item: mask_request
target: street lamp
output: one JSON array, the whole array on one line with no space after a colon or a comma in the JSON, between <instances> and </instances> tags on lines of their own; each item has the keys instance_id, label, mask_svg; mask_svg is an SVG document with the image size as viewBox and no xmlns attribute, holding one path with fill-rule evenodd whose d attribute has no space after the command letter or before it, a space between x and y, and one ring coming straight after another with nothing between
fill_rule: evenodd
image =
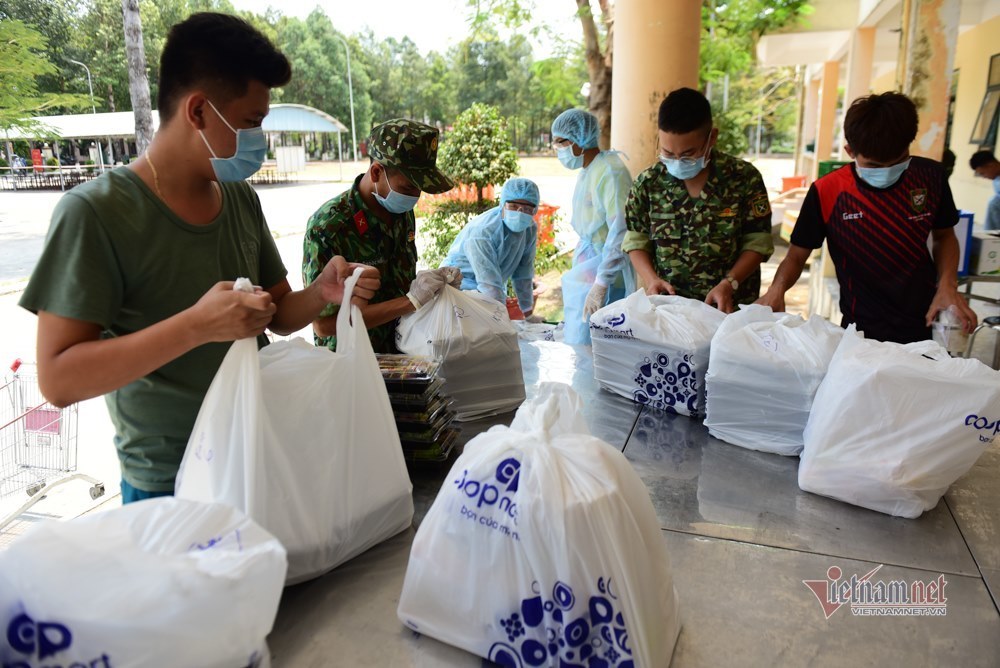
<instances>
[{"instance_id":1,"label":"street lamp","mask_svg":"<svg viewBox=\"0 0 1000 668\"><path fill-rule=\"evenodd\" d=\"M92 106L92 111L95 116L97 115L94 99L92 84L91 73L88 66L81 62L66 58L69 62L83 67L86 71L88 80L88 84ZM99 167L101 172L104 173L103 147L99 138L97 138L97 141L99 149Z\"/></svg>"},{"instance_id":2,"label":"street lamp","mask_svg":"<svg viewBox=\"0 0 1000 668\"><path fill-rule=\"evenodd\" d=\"M353 97L353 90L351 74L351 69L350 52L348 44L344 39L338 36L337 39L343 43L345 49L347 64L347 76L348 80L351 118L351 124L354 158L356 163L359 159L355 128L354 106Z\"/></svg>"}]
</instances>

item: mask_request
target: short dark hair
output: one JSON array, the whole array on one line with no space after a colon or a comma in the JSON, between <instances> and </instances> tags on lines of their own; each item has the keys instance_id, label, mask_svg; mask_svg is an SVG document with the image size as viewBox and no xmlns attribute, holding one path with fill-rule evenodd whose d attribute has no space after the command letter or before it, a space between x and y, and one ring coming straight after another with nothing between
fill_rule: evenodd
<instances>
[{"instance_id":1,"label":"short dark hair","mask_svg":"<svg viewBox=\"0 0 1000 668\"><path fill-rule=\"evenodd\" d=\"M711 128L712 116L711 107L706 97L698 91L688 88L679 88L668 94L659 107L658 118L658 128L662 131L675 134L685 134L695 130Z\"/></svg>"},{"instance_id":2,"label":"short dark hair","mask_svg":"<svg viewBox=\"0 0 1000 668\"><path fill-rule=\"evenodd\" d=\"M194 13L170 29L160 59L159 87L157 103L161 121L169 120L175 112L180 98L194 87L203 87L215 97L213 102L220 104L245 94L251 81L258 81L269 88L285 85L291 79L291 66L288 60L265 36L243 19L232 15L210 12Z\"/></svg>"},{"instance_id":3,"label":"short dark hair","mask_svg":"<svg viewBox=\"0 0 1000 668\"><path fill-rule=\"evenodd\" d=\"M910 98L900 93L890 91L857 98L851 104L844 119L844 134L846 142L853 153L878 162L887 162L897 159L905 152L916 136L918 128L918 116L916 107Z\"/></svg>"},{"instance_id":4,"label":"short dark hair","mask_svg":"<svg viewBox=\"0 0 1000 668\"><path fill-rule=\"evenodd\" d=\"M975 170L983 166L998 161L992 151L986 150L980 150L973 154L970 158L969 164L971 169Z\"/></svg>"}]
</instances>

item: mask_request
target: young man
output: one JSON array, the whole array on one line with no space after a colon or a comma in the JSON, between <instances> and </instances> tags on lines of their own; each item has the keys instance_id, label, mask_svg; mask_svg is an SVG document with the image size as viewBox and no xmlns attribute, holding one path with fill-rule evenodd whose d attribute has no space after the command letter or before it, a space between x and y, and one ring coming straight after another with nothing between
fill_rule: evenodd
<instances>
[{"instance_id":1,"label":"young man","mask_svg":"<svg viewBox=\"0 0 1000 668\"><path fill-rule=\"evenodd\" d=\"M626 208L627 233L623 245L648 294L671 294L702 300L729 314L739 304L752 303L760 294L760 264L773 253L769 199L760 174L750 163L714 150L718 135L707 99L698 91L683 87L670 93L660 105L658 119L660 151L658 162L638 176L632 188Z\"/></svg>"},{"instance_id":2,"label":"young man","mask_svg":"<svg viewBox=\"0 0 1000 668\"><path fill-rule=\"evenodd\" d=\"M894 91L855 99L848 110L844 121L845 149L855 162L828 174L811 185L794 228L789 251L779 267L771 287L760 301L775 311L784 311L784 293L795 283L811 253L826 241L840 283L840 304L844 326L853 323L869 338L906 343L930 338L930 325L940 311L954 305L968 333L975 327L977 317L957 291L958 243L953 229L959 218L942 166L933 160L910 156L909 147L918 130L917 108L909 98ZM933 254L927 249L928 236L933 238Z\"/></svg>"},{"instance_id":3,"label":"young man","mask_svg":"<svg viewBox=\"0 0 1000 668\"><path fill-rule=\"evenodd\" d=\"M69 191L56 206L43 255L19 304L38 314L38 366L41 391L59 407L104 394L116 432L115 441L121 463L123 503L170 493L189 435L206 392L232 340L261 335L266 327L287 334L307 325L326 304L342 300L344 279L354 268L339 257L328 265L317 280L301 291L293 293L254 191L242 180L258 170L267 147L259 125L269 109L269 89L287 82L291 74L288 60L249 24L234 16L201 12L172 27L162 52L158 104L162 126L142 159ZM379 286L377 271L369 267L355 292L362 304ZM242 276L265 288L252 294L234 291L232 280Z\"/></svg>"},{"instance_id":4,"label":"young man","mask_svg":"<svg viewBox=\"0 0 1000 668\"><path fill-rule=\"evenodd\" d=\"M362 311L374 350L378 353L396 353L395 328L397 319L429 302L445 284L447 274L441 270L416 272L415 217L413 211L421 192L442 193L455 186L436 166L439 131L431 126L404 119L394 119L377 126L371 132L367 144L371 161L368 171L356 178L351 188L322 205L309 220L304 242L303 278L305 283L312 281L335 254L344 254L379 269L382 281L380 290ZM336 349L336 305L323 310L313 324L316 345ZM461 284L459 272L454 272L454 285Z\"/></svg>"},{"instance_id":5,"label":"young man","mask_svg":"<svg viewBox=\"0 0 1000 668\"><path fill-rule=\"evenodd\" d=\"M977 177L991 180L994 193L987 206L987 211L984 223L985 230L1000 230L1000 163L991 151L983 150L973 154L970 159L970 165Z\"/></svg>"},{"instance_id":6,"label":"young man","mask_svg":"<svg viewBox=\"0 0 1000 668\"><path fill-rule=\"evenodd\" d=\"M631 184L631 175L616 151L601 151L598 146L600 127L596 117L588 112L571 108L560 114L552 123L553 146L562 165L571 170L580 170L574 191L571 224L579 239L573 258L573 267L562 276L562 292L565 314L565 342L573 344L590 344L589 318L596 310L631 293L635 287L634 273L621 246L625 233L625 204Z\"/></svg>"},{"instance_id":7,"label":"young man","mask_svg":"<svg viewBox=\"0 0 1000 668\"><path fill-rule=\"evenodd\" d=\"M500 205L481 214L469 222L456 237L442 266L460 268L462 275L461 289L476 290L502 303L506 303L507 283L512 280L519 307L526 318L532 315L534 302L533 293L534 265L537 242L537 226L534 220L540 200L538 186L528 178L516 177L508 180L501 189Z\"/></svg>"}]
</instances>

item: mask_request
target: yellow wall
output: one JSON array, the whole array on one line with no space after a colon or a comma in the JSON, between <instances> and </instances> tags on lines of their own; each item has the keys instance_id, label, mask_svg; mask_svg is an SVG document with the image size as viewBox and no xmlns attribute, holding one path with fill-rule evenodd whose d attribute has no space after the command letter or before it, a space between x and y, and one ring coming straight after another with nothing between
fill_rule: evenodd
<instances>
[{"instance_id":1,"label":"yellow wall","mask_svg":"<svg viewBox=\"0 0 1000 668\"><path fill-rule=\"evenodd\" d=\"M896 75L895 70L890 70L881 76L872 79L871 86L872 93L882 93L896 90Z\"/></svg>"},{"instance_id":2,"label":"yellow wall","mask_svg":"<svg viewBox=\"0 0 1000 668\"><path fill-rule=\"evenodd\" d=\"M968 142L986 90L990 57L1000 52L1000 15L959 35L954 66L958 71L958 84L950 147L956 155L956 166L950 181L956 204L961 209L974 212L977 227L983 224L987 204L993 193L992 182L974 176L968 162L970 157L979 147ZM995 153L1000 147L993 147Z\"/></svg>"}]
</instances>

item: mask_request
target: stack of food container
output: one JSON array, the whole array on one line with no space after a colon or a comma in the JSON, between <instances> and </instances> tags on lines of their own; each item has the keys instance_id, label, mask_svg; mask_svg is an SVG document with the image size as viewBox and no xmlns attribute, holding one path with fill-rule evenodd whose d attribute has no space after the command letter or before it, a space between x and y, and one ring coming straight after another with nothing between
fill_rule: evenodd
<instances>
[{"instance_id":1,"label":"stack of food container","mask_svg":"<svg viewBox=\"0 0 1000 668\"><path fill-rule=\"evenodd\" d=\"M439 375L440 363L426 356L379 354L377 358L393 411L404 457L408 460L441 462L447 460L457 440L458 430L451 426L456 414L451 408L451 399L443 393L444 380Z\"/></svg>"}]
</instances>

